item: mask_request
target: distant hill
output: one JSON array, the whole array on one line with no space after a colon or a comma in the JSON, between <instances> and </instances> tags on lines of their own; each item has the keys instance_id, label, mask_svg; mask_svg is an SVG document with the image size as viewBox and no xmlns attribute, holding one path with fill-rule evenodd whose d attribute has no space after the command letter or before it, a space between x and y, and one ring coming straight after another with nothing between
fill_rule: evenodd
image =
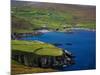
<instances>
[{"instance_id":1,"label":"distant hill","mask_svg":"<svg viewBox=\"0 0 100 75\"><path fill-rule=\"evenodd\" d=\"M56 10L60 11L64 11L71 12L74 14L81 16L82 16L83 13L83 16L86 16L84 17L88 16L88 18L93 18L91 19L95 18L96 14L95 16L96 11L95 13L96 7L97 6L84 5L80 5L66 4L52 3L36 2L32 2L24 1L12 1L12 6L20 7L23 6L30 6L35 8L48 9ZM73 12L71 11L75 11ZM81 13L81 14L80 15L80 13ZM92 16L89 16L90 15Z\"/></svg>"},{"instance_id":2,"label":"distant hill","mask_svg":"<svg viewBox=\"0 0 100 75\"><path fill-rule=\"evenodd\" d=\"M92 28L94 29L95 28L96 16L96 6L85 5L81 5L65 4L52 3L36 2L20 1L11 1L11 5L12 9L11 10L15 13L11 13L14 15L18 17L25 18L25 19L36 27L40 27L44 25L44 24L48 24L48 27L51 28L57 28L61 27L59 28L63 27L60 25L62 25L66 24L65 25L69 24L73 26L73 25L77 24L80 26L78 27Z\"/></svg>"}]
</instances>

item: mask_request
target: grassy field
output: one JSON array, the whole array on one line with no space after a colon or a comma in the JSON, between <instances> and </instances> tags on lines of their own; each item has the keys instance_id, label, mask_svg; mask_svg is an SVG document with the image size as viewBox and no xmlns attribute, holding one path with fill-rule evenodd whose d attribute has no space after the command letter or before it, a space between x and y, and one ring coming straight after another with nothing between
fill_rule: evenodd
<instances>
[{"instance_id":1,"label":"grassy field","mask_svg":"<svg viewBox=\"0 0 100 75\"><path fill-rule=\"evenodd\" d=\"M58 28L59 28L60 31L62 31L64 26L69 27L73 27L78 26L76 27L84 28L95 29L96 24L95 21L96 23L95 16L95 6L89 6L73 5L69 5L65 4L67 5L59 4L39 3L35 4L35 2L33 2L33 4L29 2L14 2L16 3L14 6L12 2L12 6L11 10L12 18L12 30L15 32L33 31L32 30L40 28L44 26L47 26L49 30L50 29L54 30Z\"/></svg>"},{"instance_id":2,"label":"grassy field","mask_svg":"<svg viewBox=\"0 0 100 75\"><path fill-rule=\"evenodd\" d=\"M39 55L54 56L61 56L63 53L61 49L54 46L53 45L38 41L27 41L17 40L13 40L11 41L12 47L12 54L14 50L15 51L27 52L30 53L28 52L33 53ZM55 72L56 70L49 68L44 68L36 67L32 67L26 66L14 60L12 60L11 71L12 75L21 74L35 73L50 72Z\"/></svg>"},{"instance_id":3,"label":"grassy field","mask_svg":"<svg viewBox=\"0 0 100 75\"><path fill-rule=\"evenodd\" d=\"M37 41L28 41L16 40L12 40L12 50L15 51L15 50L20 51L33 53L38 55L42 55L55 56L59 56L63 54L63 53L62 49L56 47L50 44L45 43Z\"/></svg>"},{"instance_id":4,"label":"grassy field","mask_svg":"<svg viewBox=\"0 0 100 75\"><path fill-rule=\"evenodd\" d=\"M21 64L13 60L12 59L11 71L11 75L22 74L26 74L37 73L50 72L55 72L58 71L50 68L45 68L33 67L29 67Z\"/></svg>"},{"instance_id":5,"label":"grassy field","mask_svg":"<svg viewBox=\"0 0 100 75\"><path fill-rule=\"evenodd\" d=\"M11 18L13 19L11 20L15 20L13 18L19 19L20 17L23 21L25 18L26 22L29 22L32 26L27 25L29 24L25 25L27 24L22 23L24 26L22 27L24 27L26 26L24 25L28 26L29 29L34 28L32 29L37 29L43 27L44 25L48 27L50 29L54 29L52 30L59 28L61 30L63 27L64 26L68 24L71 24L72 19L72 15L69 13L65 13L54 11L44 10L40 9L42 10L34 9L29 9L32 10L28 12L22 11L20 10L16 12L16 11L13 10L13 14L11 14L15 16ZM20 25L19 28L21 28ZM24 9L26 10L25 7ZM21 7L20 9L22 9ZM21 20L20 22L22 22ZM18 21L17 22L18 24Z\"/></svg>"}]
</instances>

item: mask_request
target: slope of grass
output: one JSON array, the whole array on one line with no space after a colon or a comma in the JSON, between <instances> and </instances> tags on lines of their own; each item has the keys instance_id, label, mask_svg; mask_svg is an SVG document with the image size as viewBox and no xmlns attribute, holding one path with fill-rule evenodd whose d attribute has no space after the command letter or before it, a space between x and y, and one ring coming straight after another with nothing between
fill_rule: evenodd
<instances>
[{"instance_id":1,"label":"slope of grass","mask_svg":"<svg viewBox=\"0 0 100 75\"><path fill-rule=\"evenodd\" d=\"M36 73L49 72L55 72L56 70L50 68L46 68L45 70L45 68L33 67L29 67L21 64L16 61L12 60L11 71L11 75L22 74L27 74Z\"/></svg>"},{"instance_id":2,"label":"slope of grass","mask_svg":"<svg viewBox=\"0 0 100 75\"><path fill-rule=\"evenodd\" d=\"M91 6L87 6L75 5L69 5L65 4L67 5L59 4L39 3L40 5L39 7L37 2L37 6L33 1L33 4L32 4L29 2L25 2L25 6L23 1L22 3L21 1L21 6L19 1L17 5L17 1L15 6L13 5L11 9L12 12L12 22L14 19L14 23L12 23L13 28L11 29L15 32L18 32L31 31L35 29L39 29L45 25L51 30L51 29L54 30L58 28L59 28L60 32L61 31L63 30L63 26L67 26L70 25L70 27L75 27L75 25L79 24L79 27L93 29L95 29L96 25L95 16L95 7ZM16 25L16 21L17 23L17 28ZM13 16L15 16L17 17L13 17ZM28 3L28 5L26 4ZM21 29L22 27L22 31ZM16 20L17 19L19 20ZM24 22L26 23L23 23Z\"/></svg>"},{"instance_id":3,"label":"slope of grass","mask_svg":"<svg viewBox=\"0 0 100 75\"><path fill-rule=\"evenodd\" d=\"M71 14L66 12L66 13L54 11L48 10L36 9L32 8L34 9L29 9L32 11L26 11L28 12L23 11L23 8L17 8L20 10L15 11L13 10L13 15L16 15L18 17L24 18L32 24L33 24L33 29L35 27L40 28L44 25L47 25L49 27L47 28L54 29L58 28L63 27L63 25L67 23L68 24L70 24L72 21L72 15ZM26 9L24 8L24 10L28 10ZM15 8L11 8L13 9Z\"/></svg>"},{"instance_id":4,"label":"slope of grass","mask_svg":"<svg viewBox=\"0 0 100 75\"><path fill-rule=\"evenodd\" d=\"M19 51L28 52L34 53L39 55L43 55L54 56L59 56L63 54L63 51L61 49L54 46L50 44L45 43L37 41L28 41L16 40L12 40L12 50L14 51L15 50Z\"/></svg>"}]
</instances>

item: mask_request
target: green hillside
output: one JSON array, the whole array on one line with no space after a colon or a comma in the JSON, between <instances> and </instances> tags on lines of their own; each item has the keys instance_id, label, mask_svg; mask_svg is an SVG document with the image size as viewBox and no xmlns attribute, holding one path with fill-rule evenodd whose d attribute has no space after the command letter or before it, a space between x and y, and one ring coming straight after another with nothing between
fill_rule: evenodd
<instances>
[{"instance_id":1,"label":"green hillside","mask_svg":"<svg viewBox=\"0 0 100 75\"><path fill-rule=\"evenodd\" d=\"M29 3L24 4L24 1L22 4L18 6L17 3L16 4L17 6L12 6L11 10L12 18L12 30L15 31L25 31L29 30L30 31L34 30L39 29L44 26L44 25L48 27L48 29L54 30L58 28L59 28L60 31L62 31L64 26L69 27L79 27L86 28L95 29L95 7L91 6L83 6L79 5L81 6L75 5L63 5L63 4L61 5L45 3L36 3L40 5L38 5L34 4L34 1L32 5L29 1ZM20 30L17 29L22 29Z\"/></svg>"},{"instance_id":2,"label":"green hillside","mask_svg":"<svg viewBox=\"0 0 100 75\"><path fill-rule=\"evenodd\" d=\"M23 74L27 74L31 73L29 74L33 73L37 73L50 72L57 72L57 70L49 68L45 68L35 67L30 67L23 65L16 61L12 60L11 64L12 62L11 69L11 75Z\"/></svg>"},{"instance_id":3,"label":"green hillside","mask_svg":"<svg viewBox=\"0 0 100 75\"><path fill-rule=\"evenodd\" d=\"M16 40L12 40L12 50L15 51L28 52L33 53L38 55L42 55L53 56L61 56L63 53L62 49L56 47L50 44L45 43L38 41L26 41Z\"/></svg>"}]
</instances>

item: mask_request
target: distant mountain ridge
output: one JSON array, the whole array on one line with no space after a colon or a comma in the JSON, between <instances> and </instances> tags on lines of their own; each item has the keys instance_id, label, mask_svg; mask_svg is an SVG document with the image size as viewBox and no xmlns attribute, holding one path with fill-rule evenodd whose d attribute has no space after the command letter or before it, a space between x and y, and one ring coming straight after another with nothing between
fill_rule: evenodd
<instances>
[{"instance_id":1,"label":"distant mountain ridge","mask_svg":"<svg viewBox=\"0 0 100 75\"><path fill-rule=\"evenodd\" d=\"M74 14L73 10L74 12L75 10L75 14L79 14L77 13L80 12L84 14L87 14L87 16L94 18L96 17L95 13L96 14L95 10L96 12L96 6L86 5L81 5L67 4L53 3L42 2L38 2L24 1L11 1L12 8L13 6L17 7L26 6L30 6L35 8L48 9L53 9L63 11L70 11L71 13L71 10ZM92 14L92 16L89 16L89 14Z\"/></svg>"}]
</instances>

